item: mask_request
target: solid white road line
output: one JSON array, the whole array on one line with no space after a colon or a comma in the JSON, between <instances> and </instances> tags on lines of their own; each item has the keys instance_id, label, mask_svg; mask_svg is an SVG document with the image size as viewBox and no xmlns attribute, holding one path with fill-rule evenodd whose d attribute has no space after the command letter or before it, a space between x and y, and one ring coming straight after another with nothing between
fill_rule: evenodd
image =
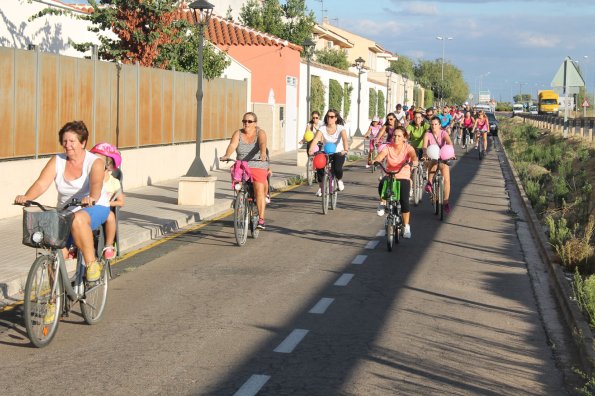
<instances>
[{"instance_id":1,"label":"solid white road line","mask_svg":"<svg viewBox=\"0 0 595 396\"><path fill-rule=\"evenodd\" d=\"M354 276L354 274L346 273L340 276L334 284L336 286L346 286L351 280Z\"/></svg>"},{"instance_id":2,"label":"solid white road line","mask_svg":"<svg viewBox=\"0 0 595 396\"><path fill-rule=\"evenodd\" d=\"M314 314L324 314L329 306L331 305L334 300L333 298L322 298L310 309L309 313Z\"/></svg>"},{"instance_id":3,"label":"solid white road line","mask_svg":"<svg viewBox=\"0 0 595 396\"><path fill-rule=\"evenodd\" d=\"M247 382L243 384L241 388L233 396L253 396L257 394L270 378L270 376L266 375L252 375Z\"/></svg>"},{"instance_id":4,"label":"solid white road line","mask_svg":"<svg viewBox=\"0 0 595 396\"><path fill-rule=\"evenodd\" d=\"M291 353L295 347L299 344L309 331L304 329L294 329L278 347L274 349L274 352L283 353Z\"/></svg>"},{"instance_id":5,"label":"solid white road line","mask_svg":"<svg viewBox=\"0 0 595 396\"><path fill-rule=\"evenodd\" d=\"M382 237L386 235L386 231L387 230L383 229L379 231L378 232L376 235L378 237Z\"/></svg>"},{"instance_id":6,"label":"solid white road line","mask_svg":"<svg viewBox=\"0 0 595 396\"><path fill-rule=\"evenodd\" d=\"M371 250L376 248L376 247L379 243L379 241L375 240L371 240L373 241L369 241L365 247L365 249L367 249Z\"/></svg>"},{"instance_id":7,"label":"solid white road line","mask_svg":"<svg viewBox=\"0 0 595 396\"><path fill-rule=\"evenodd\" d=\"M359 265L363 264L365 260L366 260L368 256L366 255L357 255L354 259L351 264Z\"/></svg>"}]
</instances>

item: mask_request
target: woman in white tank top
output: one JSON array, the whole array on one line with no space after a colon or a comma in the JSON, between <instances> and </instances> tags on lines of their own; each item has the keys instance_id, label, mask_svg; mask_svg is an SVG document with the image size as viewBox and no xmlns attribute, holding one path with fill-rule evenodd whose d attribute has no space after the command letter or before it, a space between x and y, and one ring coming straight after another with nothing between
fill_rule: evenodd
<instances>
[{"instance_id":1,"label":"woman in white tank top","mask_svg":"<svg viewBox=\"0 0 595 396\"><path fill-rule=\"evenodd\" d=\"M28 200L34 200L47 191L53 180L58 191L58 207L62 206L74 197L81 200L83 204L90 205L81 210L76 212L71 229L71 235L75 244L81 251L87 264L87 281L93 281L98 278L101 270L99 263L97 263L93 240L92 230L104 223L109 213L109 201L105 207L100 200L104 171L104 162L96 156L85 149L88 138L88 130L83 121L73 121L64 125L59 132L59 140L64 149L64 153L52 157L45 166L37 179L24 195L20 195L15 198L15 203L23 203ZM62 250L66 258L66 249Z\"/></svg>"},{"instance_id":2,"label":"woman in white tank top","mask_svg":"<svg viewBox=\"0 0 595 396\"><path fill-rule=\"evenodd\" d=\"M343 167L347 153L348 145L347 133L344 127L344 121L337 110L329 109L324 118L324 124L315 135L309 150L309 155L313 155L313 151L317 146L318 142L322 142L324 145L331 143L335 145L335 153L327 153L333 159L331 170L338 180L337 184L340 191L344 190L344 184L342 180L343 174ZM317 170L317 176L319 184L319 188L315 195L322 196L322 178L324 174L324 170ZM329 150L322 148L326 151Z\"/></svg>"}]
</instances>

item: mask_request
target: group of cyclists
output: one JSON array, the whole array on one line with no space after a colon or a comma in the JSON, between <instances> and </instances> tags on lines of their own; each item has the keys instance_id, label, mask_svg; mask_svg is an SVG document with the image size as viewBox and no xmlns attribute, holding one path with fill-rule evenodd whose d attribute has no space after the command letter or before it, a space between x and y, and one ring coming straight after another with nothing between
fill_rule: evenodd
<instances>
[{"instance_id":1,"label":"group of cyclists","mask_svg":"<svg viewBox=\"0 0 595 396\"><path fill-rule=\"evenodd\" d=\"M412 169L419 166L419 160L424 162L428 171L424 190L428 193L432 194L432 180L439 166L444 182L444 212L448 214L451 210L449 201L450 193L450 167L448 162L437 161L428 157L428 147L435 145L441 149L446 146L451 148L442 152L452 153L451 159L455 159L453 143L454 138L461 142L461 147L466 149L465 142L481 144L487 149L487 134L479 132L489 132L489 123L485 113L472 108L466 103L460 107L446 105L437 111L431 107L423 111L398 104L393 112L387 114L383 123L377 115L373 117L364 138L368 149L366 168L372 166L373 162L386 161L386 170L390 172L399 171L394 177L400 181L400 201L404 227L403 238L411 238L410 214L409 199L411 188ZM339 189L343 191L342 170L345 159L347 139L343 120L336 109L329 109L322 121L318 111L312 112L310 120L307 124L304 136L300 143L306 143L308 154L313 155L317 150L317 142L339 144L337 152L330 153L334 160L332 170L339 180ZM378 217L385 214L385 203L381 198L377 210ZM378 189L380 194L383 182L381 178ZM317 197L321 195L321 187L316 192ZM322 179L318 177L319 185Z\"/></svg>"},{"instance_id":2,"label":"group of cyclists","mask_svg":"<svg viewBox=\"0 0 595 396\"><path fill-rule=\"evenodd\" d=\"M72 121L62 127L57 136L65 152L51 157L38 178L26 193L15 198L15 203L21 204L35 199L45 192L53 181L58 191L58 207L73 198L80 199L86 207L75 214L71 230L72 243L79 248L87 264L87 278L92 279L97 277L101 269L94 250L92 231L106 223L106 248L102 254L108 259L114 256L114 243L115 226L109 208L124 205L121 186L110 174L121 165L121 157L118 149L107 143L98 144L89 151L86 147L89 133L83 121ZM439 147L453 144L451 138L453 127L458 126L456 133L473 137L475 131L489 130L489 123L484 112L475 113L468 105L459 110L445 106L436 115L433 108L428 108L424 112L398 104L394 112L388 113L383 124L378 117L374 117L364 137L368 140L369 153L366 167L370 167L373 161L386 161L386 170L393 172L400 170L395 177L401 181L401 203L404 225L403 238L411 238L409 199L412 168L418 166L420 160L425 162L428 171L425 192L432 193L432 179L439 165L444 179L444 212L449 214L450 175L448 163L428 159L428 147L435 144ZM246 162L251 171L259 217L257 227L264 230L266 205L269 201L269 178L271 173L268 155L266 133L257 124L257 115L251 111L243 114L242 127L234 132L222 160L226 160L235 152L237 160ZM337 109L329 109L321 120L319 111L313 111L302 140L307 146L308 155L312 155L322 147L332 160L331 170L337 179L338 190L342 191L345 187L343 180L343 168L348 150L348 137L344 121ZM321 197L323 170L319 169L316 175L319 185L316 195ZM380 216L384 215L385 202L380 201L376 212ZM482 144L487 145L486 133ZM378 155L373 157L374 147Z\"/></svg>"}]
</instances>

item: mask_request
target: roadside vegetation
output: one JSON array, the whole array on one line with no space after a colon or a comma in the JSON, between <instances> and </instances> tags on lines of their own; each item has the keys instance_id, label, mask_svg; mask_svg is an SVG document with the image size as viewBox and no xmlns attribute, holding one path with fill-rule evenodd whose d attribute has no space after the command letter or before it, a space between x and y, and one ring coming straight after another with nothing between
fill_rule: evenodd
<instances>
[{"instance_id":1,"label":"roadside vegetation","mask_svg":"<svg viewBox=\"0 0 595 396\"><path fill-rule=\"evenodd\" d=\"M567 272L574 273L574 290L576 298L589 320L591 326L595 327L595 194L593 187L595 183L595 150L580 140L566 139L529 125L511 121L501 122L503 143L519 175L527 196L531 203L535 212L547 231L547 235L560 263Z\"/></svg>"}]
</instances>

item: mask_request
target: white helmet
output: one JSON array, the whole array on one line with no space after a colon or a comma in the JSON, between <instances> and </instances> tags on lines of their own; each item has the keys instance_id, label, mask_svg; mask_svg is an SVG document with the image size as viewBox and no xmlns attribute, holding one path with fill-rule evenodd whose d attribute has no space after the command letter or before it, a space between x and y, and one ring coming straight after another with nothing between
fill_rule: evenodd
<instances>
[{"instance_id":1,"label":"white helmet","mask_svg":"<svg viewBox=\"0 0 595 396\"><path fill-rule=\"evenodd\" d=\"M438 160L440 157L440 149L438 145L436 144L432 144L427 147L427 156L432 160Z\"/></svg>"}]
</instances>

